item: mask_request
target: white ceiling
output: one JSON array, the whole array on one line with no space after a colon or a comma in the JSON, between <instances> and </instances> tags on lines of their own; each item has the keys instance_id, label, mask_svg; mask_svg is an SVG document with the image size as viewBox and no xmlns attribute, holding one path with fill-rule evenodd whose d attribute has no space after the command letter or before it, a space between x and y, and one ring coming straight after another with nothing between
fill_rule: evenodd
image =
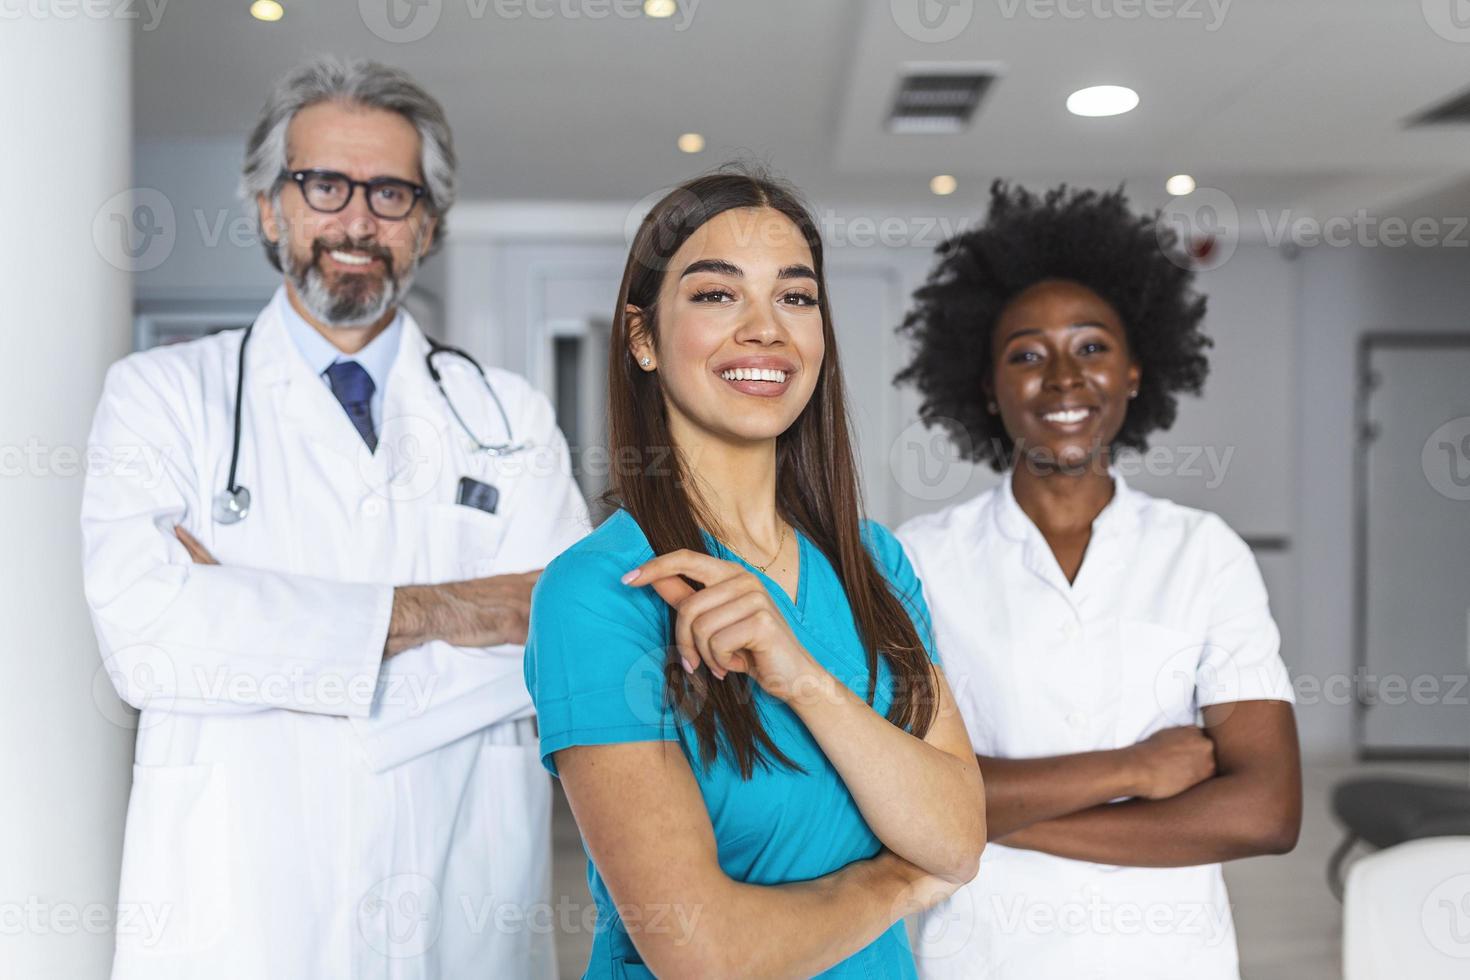
<instances>
[{"instance_id":1,"label":"white ceiling","mask_svg":"<svg viewBox=\"0 0 1470 980\"><path fill-rule=\"evenodd\" d=\"M1470 190L1470 125L1406 129L1405 119L1470 86L1470 30L1460 42L1439 35L1426 12L1440 0L761 0L680 0L681 12L667 21L617 15L631 0L295 0L276 25L253 21L246 0L187 5L174 0L153 29L136 31L135 122L139 140L243 140L274 78L307 53L326 50L381 59L409 69L444 102L455 130L465 198L628 201L734 156L763 160L825 202L928 202L927 180L941 171L959 176L961 191L946 204L971 208L996 175L1031 182L1115 183L1126 180L1140 205L1163 203L1162 179L1184 170L1246 207L1292 207L1336 214L1350 208L1463 208ZM997 61L1006 67L968 131L954 136L898 136L882 126L898 77L909 62ZM1103 82L1130 85L1142 95L1139 108L1122 118L1084 119L1067 114L1062 101L1076 87ZM432 28L420 39L400 43L383 39L383 3L418 17L408 29ZM904 32L920 3L956 36L928 42ZM706 134L708 149L694 158L677 152L674 138L688 129Z\"/></svg>"}]
</instances>

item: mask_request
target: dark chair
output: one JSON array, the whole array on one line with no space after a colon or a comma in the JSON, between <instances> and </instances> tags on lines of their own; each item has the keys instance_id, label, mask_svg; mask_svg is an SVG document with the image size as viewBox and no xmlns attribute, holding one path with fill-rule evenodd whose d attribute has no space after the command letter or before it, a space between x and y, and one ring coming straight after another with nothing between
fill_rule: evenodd
<instances>
[{"instance_id":1,"label":"dark chair","mask_svg":"<svg viewBox=\"0 0 1470 980\"><path fill-rule=\"evenodd\" d=\"M1333 893L1341 902L1344 890L1343 866L1352 848L1360 841L1380 849L1416 839L1428 837L1470 835L1470 788L1432 781L1391 778L1358 778L1344 781L1335 787L1332 798L1333 813L1346 829L1346 836L1333 853L1328 866L1328 880Z\"/></svg>"}]
</instances>

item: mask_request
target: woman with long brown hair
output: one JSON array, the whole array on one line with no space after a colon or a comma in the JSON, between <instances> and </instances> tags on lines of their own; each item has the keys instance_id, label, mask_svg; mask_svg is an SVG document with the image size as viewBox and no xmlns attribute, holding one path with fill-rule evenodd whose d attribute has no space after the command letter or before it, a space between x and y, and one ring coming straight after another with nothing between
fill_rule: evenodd
<instances>
[{"instance_id":1,"label":"woman with long brown hair","mask_svg":"<svg viewBox=\"0 0 1470 980\"><path fill-rule=\"evenodd\" d=\"M901 917L974 877L985 836L983 790L976 760L933 651L919 584L892 534L862 516L817 228L789 188L765 177L724 172L688 181L654 206L635 236L614 315L609 381L612 499L621 509L547 568L533 597L525 675L539 714L543 763L560 777L585 841L599 923L587 976L913 976L914 967Z\"/></svg>"}]
</instances>

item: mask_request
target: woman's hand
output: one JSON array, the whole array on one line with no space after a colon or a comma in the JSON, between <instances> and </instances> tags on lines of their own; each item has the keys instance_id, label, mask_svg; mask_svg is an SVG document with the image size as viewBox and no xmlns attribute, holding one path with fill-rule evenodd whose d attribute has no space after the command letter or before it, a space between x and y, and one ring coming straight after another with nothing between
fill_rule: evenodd
<instances>
[{"instance_id":1,"label":"woman's hand","mask_svg":"<svg viewBox=\"0 0 1470 980\"><path fill-rule=\"evenodd\" d=\"M623 576L624 585L651 586L676 612L675 643L685 669L691 673L702 663L721 681L731 671L749 674L769 695L788 702L804 681L819 682L822 669L799 643L761 580L741 565L689 550L680 550L654 558ZM685 579L701 584L704 589L695 591Z\"/></svg>"},{"instance_id":2,"label":"woman's hand","mask_svg":"<svg viewBox=\"0 0 1470 980\"><path fill-rule=\"evenodd\" d=\"M1142 741L1121 751L1132 761L1135 769L1136 796L1152 800L1165 799L1179 794L1216 774L1215 746L1213 740L1198 726L1182 726L1159 730Z\"/></svg>"}]
</instances>

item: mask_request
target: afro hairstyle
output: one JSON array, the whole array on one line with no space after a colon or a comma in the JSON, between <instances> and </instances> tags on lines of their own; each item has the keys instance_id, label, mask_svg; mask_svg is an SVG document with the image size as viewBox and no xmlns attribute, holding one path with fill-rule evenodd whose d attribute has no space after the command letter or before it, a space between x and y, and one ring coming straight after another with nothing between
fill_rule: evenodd
<instances>
[{"instance_id":1,"label":"afro hairstyle","mask_svg":"<svg viewBox=\"0 0 1470 980\"><path fill-rule=\"evenodd\" d=\"M1023 291L1044 280L1077 282L1105 299L1122 318L1131 355L1141 369L1140 385L1112 446L1145 450L1149 433L1174 424L1179 392L1199 394L1207 374L1210 339L1200 331L1207 301L1193 289L1194 274L1173 230L1159 218L1132 214L1122 188L1103 193L1058 186L1040 197L998 179L991 187L991 205L983 223L938 245L938 261L897 331L914 342L913 359L895 380L913 384L921 396L920 417L927 427L944 427L964 457L1002 471L1009 463L1014 447L999 415L988 412L987 386L993 372L992 333L1004 309Z\"/></svg>"}]
</instances>

